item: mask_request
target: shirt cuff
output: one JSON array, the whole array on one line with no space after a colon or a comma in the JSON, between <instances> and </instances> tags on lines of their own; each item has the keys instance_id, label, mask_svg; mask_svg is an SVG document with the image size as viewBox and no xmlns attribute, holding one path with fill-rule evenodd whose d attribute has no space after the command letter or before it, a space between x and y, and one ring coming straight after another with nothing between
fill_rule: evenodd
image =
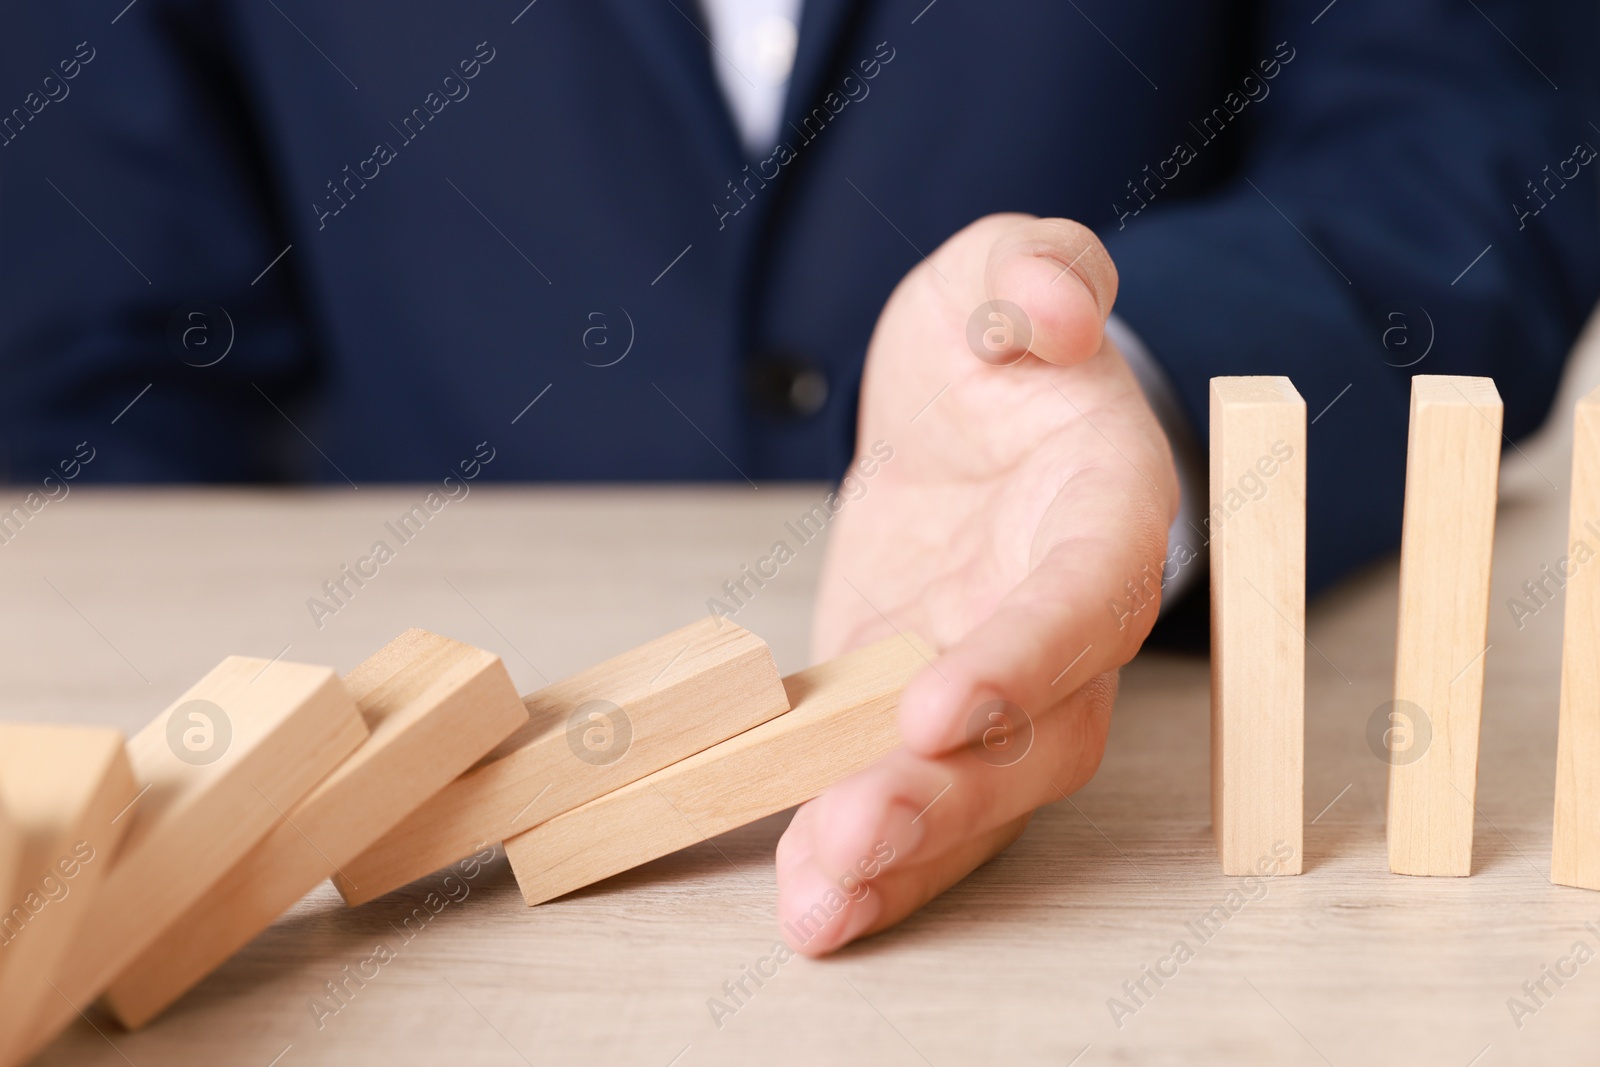
<instances>
[{"instance_id":1,"label":"shirt cuff","mask_svg":"<svg viewBox=\"0 0 1600 1067\"><path fill-rule=\"evenodd\" d=\"M1173 385L1139 335L1114 313L1106 322L1105 335L1117 346L1136 378L1170 443L1179 480L1180 502L1178 513L1169 529L1167 553L1162 572L1162 614L1199 581L1207 565L1207 541L1199 524L1208 480L1206 456L1179 403Z\"/></svg>"}]
</instances>

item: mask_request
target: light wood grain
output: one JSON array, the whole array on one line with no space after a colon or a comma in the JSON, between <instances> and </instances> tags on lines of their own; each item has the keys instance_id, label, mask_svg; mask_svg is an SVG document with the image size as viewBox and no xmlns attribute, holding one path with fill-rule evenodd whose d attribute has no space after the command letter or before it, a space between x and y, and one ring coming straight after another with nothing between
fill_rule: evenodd
<instances>
[{"instance_id":1,"label":"light wood grain","mask_svg":"<svg viewBox=\"0 0 1600 1067\"><path fill-rule=\"evenodd\" d=\"M933 659L932 648L915 636L894 636L783 679L791 710L772 720L506 840L505 849L526 902L535 905L798 804L885 755L899 744L897 713L900 693L913 675Z\"/></svg>"},{"instance_id":2,"label":"light wood grain","mask_svg":"<svg viewBox=\"0 0 1600 1067\"><path fill-rule=\"evenodd\" d=\"M105 1004L124 1026L135 1028L147 1023L300 900L528 720L526 710L498 656L423 630L411 629L364 662L344 680L371 733L361 746L286 814L285 819L175 922L107 989Z\"/></svg>"},{"instance_id":3,"label":"light wood grain","mask_svg":"<svg viewBox=\"0 0 1600 1067\"><path fill-rule=\"evenodd\" d=\"M901 926L826 961L791 960L720 1028L706 1002L771 951L778 936L772 851L789 818L783 812L529 910L505 861L439 875L352 911L325 882L147 1029L126 1034L96 1007L40 1056L37 1067L268 1067L373 1067L417 1063L590 1067L594 1063L872 1067L1043 1064L1283 1064L1287 1067L1494 1067L1589 1063L1600 1017L1600 961L1587 964L1519 1028L1506 1003L1581 940L1600 948L1584 924L1600 921L1596 894L1548 882L1562 627L1559 601L1517 624L1506 602L1567 551L1567 445L1558 461L1508 452L1505 469L1535 488L1499 511L1484 702L1474 877L1414 879L1388 873L1384 831L1385 764L1366 745L1368 715L1393 698L1398 563L1381 559L1307 605L1305 875L1260 881L1222 876L1209 824L1208 661L1148 651L1124 670L1104 761L1088 787L1038 810L1021 840ZM6 680L0 716L136 729L229 651L329 663L348 671L409 624L499 652L524 694L682 624L828 489L817 485L721 488L480 488L448 509L337 617L317 629L303 601L423 492L410 486L282 492L75 489L0 552L0 676ZM802 550L736 620L768 641L785 675L808 665L812 601L824 544ZM1186 936L1198 954L1118 1027L1106 1002ZM330 1016L312 1013L328 982L356 973L382 941L399 952ZM450 902L408 943L397 935L432 894ZM1358 386L1317 422L1374 415ZM1185 924L1247 900L1204 945ZM893 440L898 454L916 444L926 417ZM1314 414L1334 396L1306 397Z\"/></svg>"},{"instance_id":4,"label":"light wood grain","mask_svg":"<svg viewBox=\"0 0 1600 1067\"><path fill-rule=\"evenodd\" d=\"M1399 588L1399 608L1387 822L1390 869L1398 874L1467 876L1471 873L1478 754L1503 406L1491 380L1483 378L1420 375L1413 378ZM1409 748L1422 745L1420 756Z\"/></svg>"},{"instance_id":5,"label":"light wood grain","mask_svg":"<svg viewBox=\"0 0 1600 1067\"><path fill-rule=\"evenodd\" d=\"M734 623L707 617L598 664L526 697L529 722L476 765L334 875L334 883L351 907L375 899L475 851L629 783L788 710L780 675L765 643Z\"/></svg>"},{"instance_id":6,"label":"light wood grain","mask_svg":"<svg viewBox=\"0 0 1600 1067\"><path fill-rule=\"evenodd\" d=\"M1306 444L1306 405L1288 379L1280 377L1223 377L1210 380L1210 500L1209 523L1212 607L1212 825L1223 872L1229 875L1300 874L1303 868Z\"/></svg>"},{"instance_id":7,"label":"light wood grain","mask_svg":"<svg viewBox=\"0 0 1600 1067\"><path fill-rule=\"evenodd\" d=\"M1600 890L1600 559L1600 440L1600 389L1583 398L1576 407L1568 527L1569 551L1551 568L1558 581L1549 581L1543 573L1522 602L1527 611L1559 592L1564 581L1565 608L1552 847L1551 880L1569 886Z\"/></svg>"},{"instance_id":8,"label":"light wood grain","mask_svg":"<svg viewBox=\"0 0 1600 1067\"><path fill-rule=\"evenodd\" d=\"M60 996L43 1004L29 1044L36 1048L79 1013L281 820L284 813L367 737L367 727L349 694L330 668L230 655L129 741L126 749L142 795L125 817L133 820L115 862L53 980ZM225 747L217 757L187 749L182 759L168 724L176 719L185 729L204 725L196 716L209 716L214 731L207 746L197 734L193 748ZM215 709L225 716L231 731L223 733ZM195 700L208 702L213 708L196 710Z\"/></svg>"},{"instance_id":9,"label":"light wood grain","mask_svg":"<svg viewBox=\"0 0 1600 1067\"><path fill-rule=\"evenodd\" d=\"M138 793L121 732L106 728L0 723L0 801L13 816L22 848L16 879L6 893L4 928L0 932L0 1066L20 1063L29 1026L42 1007L57 998L49 979L56 974L104 880L132 819L125 815Z\"/></svg>"}]
</instances>

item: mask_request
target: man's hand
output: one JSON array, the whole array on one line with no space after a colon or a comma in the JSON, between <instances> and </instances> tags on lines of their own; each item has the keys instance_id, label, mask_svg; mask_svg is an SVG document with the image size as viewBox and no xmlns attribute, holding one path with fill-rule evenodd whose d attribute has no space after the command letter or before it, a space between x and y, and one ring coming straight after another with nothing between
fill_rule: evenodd
<instances>
[{"instance_id":1,"label":"man's hand","mask_svg":"<svg viewBox=\"0 0 1600 1067\"><path fill-rule=\"evenodd\" d=\"M879 319L866 361L857 456L883 441L893 452L833 523L812 636L819 661L900 631L920 633L940 652L906 689L899 712L904 747L800 808L778 846L779 917L787 939L798 951L818 956L901 920L1017 839L1034 808L1074 793L1093 776L1103 752L1119 667L1133 657L1155 621L1167 531L1179 505L1177 481L1167 441L1123 358L1102 333L1118 288L1110 256L1090 230L1071 222L1005 214L981 219L953 237L900 283ZM988 318L988 301L1010 301L1027 319Z\"/></svg>"}]
</instances>

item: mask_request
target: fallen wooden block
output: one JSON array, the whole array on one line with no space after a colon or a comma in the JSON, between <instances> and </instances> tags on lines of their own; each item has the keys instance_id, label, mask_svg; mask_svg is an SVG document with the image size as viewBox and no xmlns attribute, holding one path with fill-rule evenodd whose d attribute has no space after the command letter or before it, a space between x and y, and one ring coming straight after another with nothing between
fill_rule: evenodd
<instances>
[{"instance_id":1,"label":"fallen wooden block","mask_svg":"<svg viewBox=\"0 0 1600 1067\"><path fill-rule=\"evenodd\" d=\"M1398 874L1467 876L1471 873L1475 789L1503 404L1491 380L1487 378L1421 375L1413 377L1399 585L1399 607L1394 715L1421 749L1389 761L1387 836L1390 870Z\"/></svg>"},{"instance_id":2,"label":"fallen wooden block","mask_svg":"<svg viewBox=\"0 0 1600 1067\"><path fill-rule=\"evenodd\" d=\"M1210 538L1212 623L1211 784L1213 830L1224 875L1301 874L1303 837L1305 527L1306 505L1306 407L1287 377L1221 377L1210 380Z\"/></svg>"},{"instance_id":3,"label":"fallen wooden block","mask_svg":"<svg viewBox=\"0 0 1600 1067\"><path fill-rule=\"evenodd\" d=\"M933 651L919 639L895 636L784 679L792 711L508 839L504 846L527 904L538 904L803 802L887 754L901 743L897 715L900 694L913 675L933 659Z\"/></svg>"},{"instance_id":4,"label":"fallen wooden block","mask_svg":"<svg viewBox=\"0 0 1600 1067\"><path fill-rule=\"evenodd\" d=\"M50 984L100 888L132 818L124 814L138 793L120 732L112 729L0 723L0 801L9 815L17 849L12 878L5 880L4 916L0 918L0 1036L0 1065L10 1067L22 1061L29 1020L58 997Z\"/></svg>"},{"instance_id":5,"label":"fallen wooden block","mask_svg":"<svg viewBox=\"0 0 1600 1067\"><path fill-rule=\"evenodd\" d=\"M1570 555L1556 564L1566 582L1562 667L1552 851L1551 879L1558 884L1600 890L1600 567L1592 562L1600 546L1600 389L1581 399L1576 408L1569 522Z\"/></svg>"},{"instance_id":6,"label":"fallen wooden block","mask_svg":"<svg viewBox=\"0 0 1600 1067\"><path fill-rule=\"evenodd\" d=\"M103 1001L129 1029L144 1025L256 936L295 903L527 721L527 712L498 656L419 629L411 629L354 669L344 681L371 731L366 741L292 809L285 818L112 984Z\"/></svg>"},{"instance_id":7,"label":"fallen wooden block","mask_svg":"<svg viewBox=\"0 0 1600 1067\"><path fill-rule=\"evenodd\" d=\"M350 906L358 905L405 885L471 853L484 844L497 842L783 713L788 707L782 683L768 647L758 638L732 623L706 618L538 691L525 699L530 722L334 876L334 884Z\"/></svg>"},{"instance_id":8,"label":"fallen wooden block","mask_svg":"<svg viewBox=\"0 0 1600 1067\"><path fill-rule=\"evenodd\" d=\"M53 980L60 994L41 1008L28 1045L30 1056L94 999L282 819L283 815L367 737L365 722L336 674L330 668L229 656L130 741L126 749L142 793L125 817L134 820L115 862Z\"/></svg>"}]
</instances>

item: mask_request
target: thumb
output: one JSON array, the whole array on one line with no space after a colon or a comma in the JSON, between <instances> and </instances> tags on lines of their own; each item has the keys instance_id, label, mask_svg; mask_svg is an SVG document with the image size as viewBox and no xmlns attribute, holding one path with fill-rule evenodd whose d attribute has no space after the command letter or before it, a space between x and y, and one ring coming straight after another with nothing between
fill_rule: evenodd
<instances>
[{"instance_id":1,"label":"thumb","mask_svg":"<svg viewBox=\"0 0 1600 1067\"><path fill-rule=\"evenodd\" d=\"M1009 303L990 309L996 328L984 334L983 347L995 357L985 360L1000 366L1018 360L1026 352L1053 364L1072 365L1092 357L1100 348L1105 324L1117 295L1118 275L1107 250L1091 230L1071 220L1028 218L1002 233L990 248L985 273L985 284L990 301ZM1020 308L1020 319L1012 321Z\"/></svg>"}]
</instances>

